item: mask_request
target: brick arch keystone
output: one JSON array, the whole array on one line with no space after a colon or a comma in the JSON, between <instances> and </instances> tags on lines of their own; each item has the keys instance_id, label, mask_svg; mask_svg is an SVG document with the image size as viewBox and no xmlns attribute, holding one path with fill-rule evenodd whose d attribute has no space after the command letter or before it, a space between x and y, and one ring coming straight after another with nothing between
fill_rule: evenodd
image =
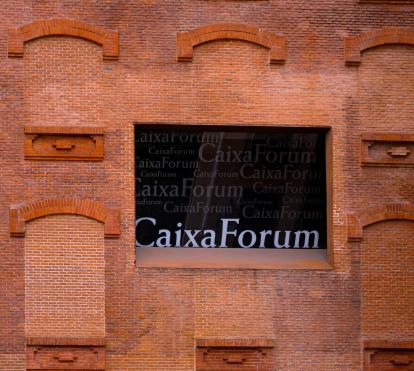
<instances>
[{"instance_id":1,"label":"brick arch keystone","mask_svg":"<svg viewBox=\"0 0 414 371\"><path fill-rule=\"evenodd\" d=\"M414 29L398 27L383 27L385 28L370 31L357 36L349 37L345 38L345 61L347 65L360 65L361 61L361 53L365 50L382 45L403 44L414 45Z\"/></svg>"},{"instance_id":2,"label":"brick arch keystone","mask_svg":"<svg viewBox=\"0 0 414 371\"><path fill-rule=\"evenodd\" d=\"M250 26L239 24L214 24L205 26L186 32L181 32L177 33L177 61L182 61L191 62L193 55L193 48L198 45L211 41L223 39L233 39L240 40L256 44L264 47L270 49L270 64L285 64L286 46L285 38L263 30Z\"/></svg>"},{"instance_id":3,"label":"brick arch keystone","mask_svg":"<svg viewBox=\"0 0 414 371\"><path fill-rule=\"evenodd\" d=\"M96 43L103 46L103 59L118 59L119 53L118 36L118 32L108 31L100 27L72 20L64 19L52 19L48 20L42 20L21 26L15 30L10 30L8 36L8 57L22 57L24 53L24 43L30 40L46 36L61 35L79 37Z\"/></svg>"},{"instance_id":4,"label":"brick arch keystone","mask_svg":"<svg viewBox=\"0 0 414 371\"><path fill-rule=\"evenodd\" d=\"M9 212L10 235L13 237L20 237L25 235L25 224L31 220L49 215L66 214L70 214L81 215L98 221L104 223L104 234L106 238L117 238L120 234L120 210L107 208L100 202L84 199L49 199L17 206L10 207Z\"/></svg>"},{"instance_id":5,"label":"brick arch keystone","mask_svg":"<svg viewBox=\"0 0 414 371\"><path fill-rule=\"evenodd\" d=\"M348 241L363 241L363 228L375 223L388 220L410 220L414 221L414 204L408 203L391 203L378 206L370 207L358 213L353 213L349 214L347 219L348 237Z\"/></svg>"}]
</instances>

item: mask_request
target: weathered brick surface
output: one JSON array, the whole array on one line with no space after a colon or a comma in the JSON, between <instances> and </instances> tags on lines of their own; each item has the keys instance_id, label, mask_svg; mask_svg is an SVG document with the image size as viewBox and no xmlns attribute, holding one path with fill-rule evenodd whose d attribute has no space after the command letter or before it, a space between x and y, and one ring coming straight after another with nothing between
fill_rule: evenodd
<instances>
[{"instance_id":1,"label":"weathered brick surface","mask_svg":"<svg viewBox=\"0 0 414 371\"><path fill-rule=\"evenodd\" d=\"M195 338L275 338L274 364L277 371L362 371L362 337L375 337L385 340L412 340L412 281L412 221L379 222L363 228L363 243L347 242L346 214L385 204L412 202L414 177L410 168L360 168L361 133L411 133L414 116L414 48L409 45L388 45L362 51L362 64L349 67L344 64L344 38L387 27L414 28L413 12L411 6L363 4L356 0L307 2L302 0L280 1L95 1L9 0L0 9L1 98L0 103L0 267L0 371L23 371L25 367L25 333L43 325L46 332L56 335L63 329L74 336L101 336L104 321L107 340L107 371L194 370ZM186 124L326 125L333 127L334 271L136 269L134 262L134 197L133 122L166 122ZM53 273L70 265L70 251L78 250L79 262L87 262L93 249L79 249L91 239L105 247L105 286L90 286L91 295L105 288L105 313L95 308L95 301L80 297L86 305L75 308L83 314L93 312L93 319L77 318L54 298L52 316L35 317L49 310L36 292L42 279L25 293L25 277L37 271ZM26 125L91 126L105 128L105 156L103 162L24 161L24 129ZM120 239L105 239L102 223L74 215L48 216L26 222L26 237L10 237L8 210L11 205L47 199L91 199L122 212ZM286 64L269 66L269 49L243 40L220 39L195 46L191 63L177 63L176 34L215 24L244 24L286 38ZM103 46L65 33L26 41L22 58L8 58L8 31L36 21L58 18L74 20L113 32L119 31L119 60L103 60ZM25 249L40 249L31 269L25 271ZM66 308L74 306L78 285L72 286ZM85 274L91 269L103 280L103 266L87 267ZM374 302L376 288L383 294L375 311ZM46 251L37 243L45 238L50 244ZM370 277L371 272L382 280L379 288ZM52 260L37 258L48 251ZM43 298L55 297L53 290ZM371 261L376 264L361 272ZM102 262L103 254L92 258ZM394 293L391 299L385 287Z\"/></svg>"},{"instance_id":2,"label":"weathered brick surface","mask_svg":"<svg viewBox=\"0 0 414 371\"><path fill-rule=\"evenodd\" d=\"M391 203L368 207L357 213L350 213L347 218L348 232L348 241L361 241L363 238L363 228L365 228L372 224L389 220L414 220L414 205L407 202L405 203Z\"/></svg>"},{"instance_id":3,"label":"weathered brick surface","mask_svg":"<svg viewBox=\"0 0 414 371\"><path fill-rule=\"evenodd\" d=\"M409 221L390 221L385 223L374 225L367 229L365 238L362 244L362 312L363 316L362 327L362 334L366 339L414 340L414 313L412 308L414 295L414 273L411 268L414 264L414 254L408 250L413 243L414 234L413 223ZM384 233L388 237L384 239Z\"/></svg>"},{"instance_id":4,"label":"weathered brick surface","mask_svg":"<svg viewBox=\"0 0 414 371\"><path fill-rule=\"evenodd\" d=\"M40 218L29 223L25 239L25 332L27 337L75 337L82 338L105 337L105 296L103 227L101 223L81 216L67 215L59 215Z\"/></svg>"},{"instance_id":5,"label":"weathered brick surface","mask_svg":"<svg viewBox=\"0 0 414 371\"><path fill-rule=\"evenodd\" d=\"M95 127L75 127L31 126L25 126L25 159L42 160L94 160L98 161L103 160L104 154L104 133L103 128Z\"/></svg>"},{"instance_id":6,"label":"weathered brick surface","mask_svg":"<svg viewBox=\"0 0 414 371\"><path fill-rule=\"evenodd\" d=\"M177 61L192 61L194 47L204 43L222 39L235 40L241 40L253 43L264 47L270 49L270 63L281 64L285 63L286 47L285 38L278 36L266 31L240 24L214 24L195 29L188 32L183 32L177 33Z\"/></svg>"},{"instance_id":7,"label":"weathered brick surface","mask_svg":"<svg viewBox=\"0 0 414 371\"><path fill-rule=\"evenodd\" d=\"M345 60L348 65L359 65L361 62L361 53L366 50L376 47L384 45L401 44L414 45L414 30L408 28L398 27L383 27L385 28L376 29L357 36L349 37L345 38Z\"/></svg>"},{"instance_id":8,"label":"weathered brick surface","mask_svg":"<svg viewBox=\"0 0 414 371\"><path fill-rule=\"evenodd\" d=\"M8 51L9 57L22 57L24 53L24 43L31 40L47 36L59 35L79 37L98 43L103 46L103 59L117 59L119 54L118 45L118 36L117 32L109 32L101 28L84 23L65 19L50 19L37 21L20 27L15 30L10 30L8 37Z\"/></svg>"},{"instance_id":9,"label":"weathered brick surface","mask_svg":"<svg viewBox=\"0 0 414 371\"><path fill-rule=\"evenodd\" d=\"M6 354L0 354L0 366L2 370L13 371L22 371L26 370L26 357L25 353L13 354L8 353Z\"/></svg>"},{"instance_id":10,"label":"weathered brick surface","mask_svg":"<svg viewBox=\"0 0 414 371\"><path fill-rule=\"evenodd\" d=\"M25 224L31 220L50 215L69 214L81 215L98 221L104 223L104 233L105 237L119 237L120 224L120 215L119 210L106 208L102 203L96 201L81 199L66 199L49 199L23 204L10 206L9 215L9 227L11 236L25 236Z\"/></svg>"}]
</instances>

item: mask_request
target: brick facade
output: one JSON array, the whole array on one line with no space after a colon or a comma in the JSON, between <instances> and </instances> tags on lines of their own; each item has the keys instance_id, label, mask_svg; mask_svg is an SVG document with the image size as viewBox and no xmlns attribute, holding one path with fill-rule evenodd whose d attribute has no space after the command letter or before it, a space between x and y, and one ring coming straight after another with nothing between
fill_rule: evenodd
<instances>
[{"instance_id":1,"label":"brick facade","mask_svg":"<svg viewBox=\"0 0 414 371\"><path fill-rule=\"evenodd\" d=\"M412 370L414 366L414 320L413 225L414 176L411 157L414 111L414 1L332 0L312 2L293 0L232 1L219 0L123 1L9 0L0 9L1 98L0 107L0 371L48 370L166 371L221 370L346 371ZM331 269L245 269L137 268L135 258L134 123L170 123L186 125L296 126L331 127L332 150L329 166L332 174ZM51 131L39 151L47 154L59 147L63 152L76 146L90 146L91 134L99 133L105 147L97 154L86 148L84 158L30 158L30 135Z\"/></svg>"}]
</instances>

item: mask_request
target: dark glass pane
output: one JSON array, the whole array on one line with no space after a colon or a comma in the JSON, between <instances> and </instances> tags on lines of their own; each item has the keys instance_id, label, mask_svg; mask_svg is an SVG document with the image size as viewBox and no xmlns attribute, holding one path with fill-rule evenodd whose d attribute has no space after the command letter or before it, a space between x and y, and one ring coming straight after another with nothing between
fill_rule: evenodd
<instances>
[{"instance_id":1,"label":"dark glass pane","mask_svg":"<svg viewBox=\"0 0 414 371\"><path fill-rule=\"evenodd\" d=\"M137 246L155 247L272 248L315 248L326 249L326 185L325 162L325 131L318 129L293 128L218 130L202 130L198 127L169 128L165 127L136 126L135 138Z\"/></svg>"}]
</instances>

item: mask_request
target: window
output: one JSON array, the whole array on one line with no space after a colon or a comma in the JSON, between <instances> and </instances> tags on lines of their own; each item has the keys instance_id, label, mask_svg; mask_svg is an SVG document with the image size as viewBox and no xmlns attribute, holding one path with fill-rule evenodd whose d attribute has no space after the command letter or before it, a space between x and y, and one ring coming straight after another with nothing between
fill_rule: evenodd
<instances>
[{"instance_id":1,"label":"window","mask_svg":"<svg viewBox=\"0 0 414 371\"><path fill-rule=\"evenodd\" d=\"M295 127L198 126L154 125L137 124L135 128L136 208L136 242L138 266L240 267L265 268L292 267L302 261L315 262L315 267L326 267L329 235L328 226L327 157L327 129Z\"/></svg>"}]
</instances>

